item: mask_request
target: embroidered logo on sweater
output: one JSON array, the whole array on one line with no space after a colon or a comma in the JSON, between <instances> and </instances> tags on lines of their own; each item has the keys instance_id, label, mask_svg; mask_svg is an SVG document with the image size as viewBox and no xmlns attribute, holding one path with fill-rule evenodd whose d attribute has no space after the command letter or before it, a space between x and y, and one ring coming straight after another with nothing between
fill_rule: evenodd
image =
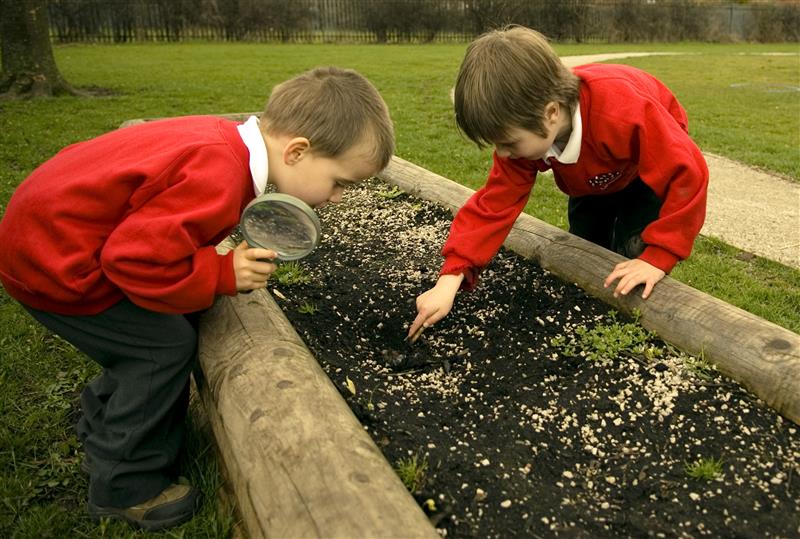
<instances>
[{"instance_id":1,"label":"embroidered logo on sweater","mask_svg":"<svg viewBox=\"0 0 800 539\"><path fill-rule=\"evenodd\" d=\"M622 174L622 171L616 171L614 172L608 172L594 176L587 181L589 185L594 188L598 188L604 190L612 183L618 179L619 179Z\"/></svg>"}]
</instances>

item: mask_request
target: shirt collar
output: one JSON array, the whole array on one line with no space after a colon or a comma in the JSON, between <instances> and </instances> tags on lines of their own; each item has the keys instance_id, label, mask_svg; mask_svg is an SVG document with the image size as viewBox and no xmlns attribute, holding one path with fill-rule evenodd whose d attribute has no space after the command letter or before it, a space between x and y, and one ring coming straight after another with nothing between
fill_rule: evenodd
<instances>
[{"instance_id":1,"label":"shirt collar","mask_svg":"<svg viewBox=\"0 0 800 539\"><path fill-rule=\"evenodd\" d=\"M267 152L264 140L259 128L259 119L255 116L250 116L246 122L236 127L244 143L249 151L249 165L256 196L261 195L266 188L268 177L268 159Z\"/></svg>"},{"instance_id":2,"label":"shirt collar","mask_svg":"<svg viewBox=\"0 0 800 539\"><path fill-rule=\"evenodd\" d=\"M548 150L544 158L546 162L551 156L563 164L573 164L577 162L579 157L582 138L582 121L580 113L580 107L578 104L572 114L572 129L567 143L562 151L555 144Z\"/></svg>"}]
</instances>

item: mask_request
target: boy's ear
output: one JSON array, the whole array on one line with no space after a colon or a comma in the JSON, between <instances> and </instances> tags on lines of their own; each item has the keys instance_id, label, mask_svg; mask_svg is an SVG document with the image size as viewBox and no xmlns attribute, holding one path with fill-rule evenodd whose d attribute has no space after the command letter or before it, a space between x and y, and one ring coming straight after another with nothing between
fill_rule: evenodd
<instances>
[{"instance_id":1,"label":"boy's ear","mask_svg":"<svg viewBox=\"0 0 800 539\"><path fill-rule=\"evenodd\" d=\"M293 165L303 159L304 156L309 152L311 147L310 142L306 137L294 137L287 142L284 148L283 155L284 164Z\"/></svg>"},{"instance_id":2,"label":"boy's ear","mask_svg":"<svg viewBox=\"0 0 800 539\"><path fill-rule=\"evenodd\" d=\"M558 119L560 112L561 107L560 104L554 101L550 101L545 107L544 112L545 120L550 122L554 122Z\"/></svg>"}]
</instances>

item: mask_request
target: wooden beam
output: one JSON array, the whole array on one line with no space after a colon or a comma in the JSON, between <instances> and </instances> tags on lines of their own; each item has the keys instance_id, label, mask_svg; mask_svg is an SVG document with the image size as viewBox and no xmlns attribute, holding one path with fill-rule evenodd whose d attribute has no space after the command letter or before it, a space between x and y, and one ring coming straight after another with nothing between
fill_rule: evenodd
<instances>
[{"instance_id":1,"label":"wooden beam","mask_svg":"<svg viewBox=\"0 0 800 539\"><path fill-rule=\"evenodd\" d=\"M242 122L248 119L251 115L258 116L262 113L258 112L247 112L245 113L214 114L214 116L234 121L238 121ZM120 124L119 128L121 128L144 123L150 121L158 120L166 118L140 118L138 119L134 119L128 120Z\"/></svg>"},{"instance_id":2,"label":"wooden beam","mask_svg":"<svg viewBox=\"0 0 800 539\"><path fill-rule=\"evenodd\" d=\"M574 283L621 312L630 313L635 309L641 312L641 324L664 340L691 354L704 357L714 363L722 373L736 380L785 417L800 425L800 336L779 326L667 277L657 285L649 299L643 301L639 295L631 294L626 297L614 298L611 289L603 289L603 280L623 257L523 213L516 222L504 246L537 262L540 266L568 282ZM379 176L384 180L416 196L442 204L455 213L475 191L395 156L390 164Z\"/></svg>"},{"instance_id":3,"label":"wooden beam","mask_svg":"<svg viewBox=\"0 0 800 539\"><path fill-rule=\"evenodd\" d=\"M196 373L197 385L227 471L246 532L250 538L398 538L402 537L439 538L438 534L290 324L270 295L263 290L244 295L218 298L213 307L203 315L200 328L200 373ZM223 251L233 246L225 243Z\"/></svg>"}]
</instances>

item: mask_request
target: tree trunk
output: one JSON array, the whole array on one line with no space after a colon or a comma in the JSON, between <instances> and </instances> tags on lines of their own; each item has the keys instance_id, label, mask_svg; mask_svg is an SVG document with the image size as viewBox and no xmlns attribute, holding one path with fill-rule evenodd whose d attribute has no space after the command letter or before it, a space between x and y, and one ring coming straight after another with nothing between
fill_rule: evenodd
<instances>
[{"instance_id":1,"label":"tree trunk","mask_svg":"<svg viewBox=\"0 0 800 539\"><path fill-rule=\"evenodd\" d=\"M60 94L85 95L70 86L61 76L55 61L49 36L49 18L47 8L47 0L0 0L0 51L2 55L2 74L0 74L0 96L8 98L46 97Z\"/></svg>"}]
</instances>

